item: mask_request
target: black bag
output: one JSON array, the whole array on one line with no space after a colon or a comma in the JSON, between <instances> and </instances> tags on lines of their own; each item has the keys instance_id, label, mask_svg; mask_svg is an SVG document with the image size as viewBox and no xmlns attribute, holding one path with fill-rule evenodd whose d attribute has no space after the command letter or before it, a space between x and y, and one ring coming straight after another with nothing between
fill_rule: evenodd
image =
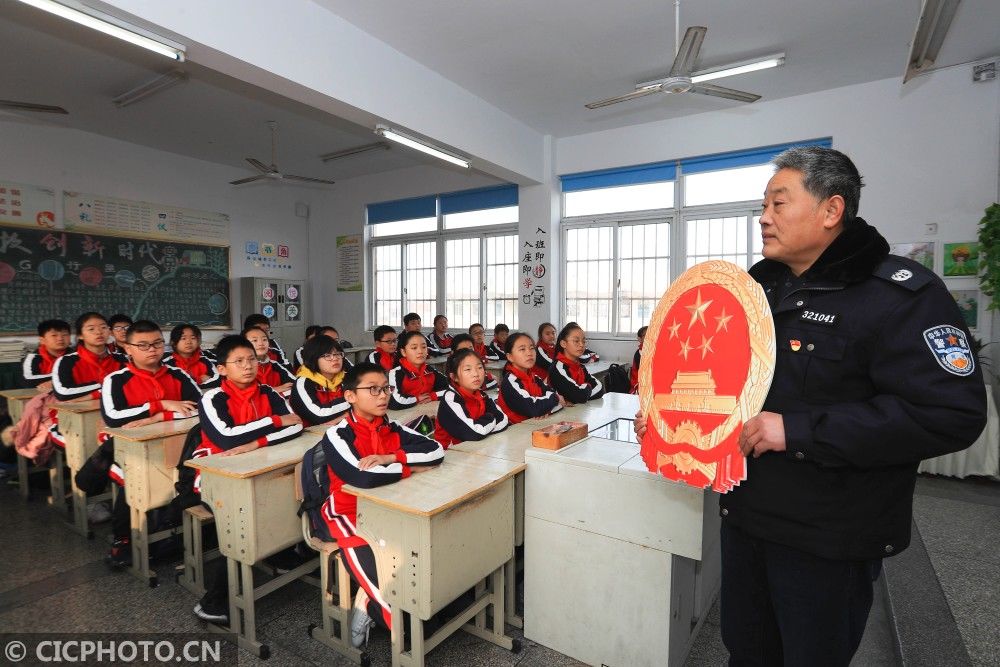
<instances>
[{"instance_id":1,"label":"black bag","mask_svg":"<svg viewBox=\"0 0 1000 667\"><path fill-rule=\"evenodd\" d=\"M202 430L201 425L197 423L188 433L185 439L178 465L178 480L175 484L175 489L177 494L168 507L168 516L165 520L174 525L180 525L182 519L183 511L189 507L197 505L201 502L200 494L194 491L194 483L197 471L183 464L192 458L194 452L201 443Z\"/></svg>"},{"instance_id":2,"label":"black bag","mask_svg":"<svg viewBox=\"0 0 1000 667\"><path fill-rule=\"evenodd\" d=\"M632 367L621 364L612 364L609 369L605 378L604 385L607 392L624 393L630 393L631 389L630 371Z\"/></svg>"},{"instance_id":3,"label":"black bag","mask_svg":"<svg viewBox=\"0 0 1000 667\"><path fill-rule=\"evenodd\" d=\"M323 448L323 439L306 451L304 455L301 470L301 483L303 499L297 513L300 518L306 512L310 526L310 532L312 537L328 542L334 541L322 516L322 508L329 498L330 492L328 469L326 462L326 454Z\"/></svg>"}]
</instances>

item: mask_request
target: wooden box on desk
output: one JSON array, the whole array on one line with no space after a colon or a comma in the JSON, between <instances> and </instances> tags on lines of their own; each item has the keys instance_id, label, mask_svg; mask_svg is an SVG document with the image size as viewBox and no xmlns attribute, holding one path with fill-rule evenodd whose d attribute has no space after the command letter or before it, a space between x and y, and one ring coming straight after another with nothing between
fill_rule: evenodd
<instances>
[{"instance_id":1,"label":"wooden box on desk","mask_svg":"<svg viewBox=\"0 0 1000 667\"><path fill-rule=\"evenodd\" d=\"M557 450L582 439L588 435L588 424L583 422L576 422L562 421L542 428L532 431L532 443L534 447L551 450Z\"/></svg>"}]
</instances>

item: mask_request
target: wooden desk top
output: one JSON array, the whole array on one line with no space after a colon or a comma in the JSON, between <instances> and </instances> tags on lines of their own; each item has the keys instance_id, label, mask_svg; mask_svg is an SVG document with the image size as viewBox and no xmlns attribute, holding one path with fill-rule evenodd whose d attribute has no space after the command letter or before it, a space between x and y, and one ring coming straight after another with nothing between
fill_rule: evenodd
<instances>
[{"instance_id":1,"label":"wooden desk top","mask_svg":"<svg viewBox=\"0 0 1000 667\"><path fill-rule=\"evenodd\" d=\"M188 418L156 423L134 428L105 428L104 430L117 439L122 439L139 442L149 441L186 433L199 423L198 416Z\"/></svg>"},{"instance_id":2,"label":"wooden desk top","mask_svg":"<svg viewBox=\"0 0 1000 667\"><path fill-rule=\"evenodd\" d=\"M96 399L87 399L89 400L58 402L52 406L57 410L63 410L74 413L86 413L100 410L100 401Z\"/></svg>"},{"instance_id":3,"label":"wooden desk top","mask_svg":"<svg viewBox=\"0 0 1000 667\"><path fill-rule=\"evenodd\" d=\"M26 388L24 389L10 389L0 390L0 395L8 400L29 399L35 396L40 392L35 388Z\"/></svg>"},{"instance_id":4,"label":"wooden desk top","mask_svg":"<svg viewBox=\"0 0 1000 667\"><path fill-rule=\"evenodd\" d=\"M524 470L524 464L458 452L448 451L441 465L430 471L413 474L409 477L392 484L366 490L345 484L343 490L360 498L410 514L433 516L465 501Z\"/></svg>"},{"instance_id":5,"label":"wooden desk top","mask_svg":"<svg viewBox=\"0 0 1000 667\"><path fill-rule=\"evenodd\" d=\"M184 465L200 470L204 474L215 474L226 477L242 479L257 476L278 469L295 466L301 461L306 450L319 442L321 436L311 432L304 432L298 438L277 445L273 445L242 454L229 456L214 455L186 461Z\"/></svg>"}]
</instances>

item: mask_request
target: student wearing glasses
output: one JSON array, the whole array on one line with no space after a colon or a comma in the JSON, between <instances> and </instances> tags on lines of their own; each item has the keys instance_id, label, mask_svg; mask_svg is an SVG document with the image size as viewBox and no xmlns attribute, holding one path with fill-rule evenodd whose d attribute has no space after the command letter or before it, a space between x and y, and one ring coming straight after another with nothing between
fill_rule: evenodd
<instances>
[{"instance_id":1,"label":"student wearing glasses","mask_svg":"<svg viewBox=\"0 0 1000 667\"><path fill-rule=\"evenodd\" d=\"M159 422L195 416L201 393L194 379L182 370L162 364L165 344L159 325L147 320L140 320L129 327L123 346L130 360L125 367L109 374L103 379L100 395L100 409L104 424L109 427L133 428ZM112 546L106 560L113 567L131 566L130 519L124 487L124 472L114 461L114 439L101 435L101 446L78 471L75 479L78 487L89 495L99 494L106 486L109 478L120 487L112 508Z\"/></svg>"},{"instance_id":2,"label":"student wearing glasses","mask_svg":"<svg viewBox=\"0 0 1000 667\"><path fill-rule=\"evenodd\" d=\"M230 334L222 338L216 347L217 370L223 378L219 387L207 391L201 399L199 413L202 435L201 442L192 455L193 459L217 454L236 455L290 440L303 432L302 419L292 412L287 402L271 387L258 381L258 351L245 337ZM228 625L228 588L224 558L210 561L205 570L206 592L194 609L194 613L204 620ZM194 491L200 494L200 474L195 476Z\"/></svg>"},{"instance_id":3,"label":"student wearing glasses","mask_svg":"<svg viewBox=\"0 0 1000 667\"><path fill-rule=\"evenodd\" d=\"M570 403L581 404L604 395L604 388L601 382L591 375L582 361L586 348L586 334L576 322L569 322L557 336L556 342L557 356L549 371L549 380L554 389Z\"/></svg>"},{"instance_id":4,"label":"student wearing glasses","mask_svg":"<svg viewBox=\"0 0 1000 667\"><path fill-rule=\"evenodd\" d=\"M332 536L336 539L352 577L359 586L351 622L351 639L355 647L363 645L371 628L376 622L388 629L391 624L390 607L381 593L374 554L368 543L356 533L357 498L341 490L344 484L365 488L371 488L395 482L414 473L428 470L442 462L445 452L439 443L400 424L386 419L392 388L383 369L373 363L360 363L344 377L344 396L351 407L345 419L328 430L321 442L328 463L331 494L323 507L322 513Z\"/></svg>"},{"instance_id":5,"label":"student wearing glasses","mask_svg":"<svg viewBox=\"0 0 1000 667\"><path fill-rule=\"evenodd\" d=\"M339 421L350 407L344 398L343 379L345 374L343 349L338 341L322 334L315 336L306 342L302 349L302 365L298 368L297 377L290 398L291 407L307 426L322 424L331 424Z\"/></svg>"},{"instance_id":6,"label":"student wearing glasses","mask_svg":"<svg viewBox=\"0 0 1000 667\"><path fill-rule=\"evenodd\" d=\"M381 325L376 327L373 333L374 344L376 349L368 355L367 361L377 365L387 372L393 369L397 364L397 344L398 340L396 332L393 327L386 325Z\"/></svg>"},{"instance_id":7,"label":"student wearing glasses","mask_svg":"<svg viewBox=\"0 0 1000 667\"><path fill-rule=\"evenodd\" d=\"M133 324L132 318L125 314L119 313L111 316L108 321L108 325L112 336L110 342L107 343L108 352L118 357L123 361L127 361L127 350L125 346L128 328Z\"/></svg>"}]
</instances>

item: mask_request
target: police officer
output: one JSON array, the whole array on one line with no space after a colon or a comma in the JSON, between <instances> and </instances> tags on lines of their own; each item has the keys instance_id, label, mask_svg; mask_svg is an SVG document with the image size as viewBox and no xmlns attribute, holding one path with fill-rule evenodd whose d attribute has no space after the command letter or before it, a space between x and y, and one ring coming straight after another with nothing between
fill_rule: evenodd
<instances>
[{"instance_id":1,"label":"police officer","mask_svg":"<svg viewBox=\"0 0 1000 667\"><path fill-rule=\"evenodd\" d=\"M722 635L733 665L848 665L863 635L882 558L897 554L909 545L913 494L919 461L970 447L986 423L985 387L963 318L941 279L920 264L889 254L886 239L857 215L862 180L848 156L824 147L793 148L775 157L776 172L767 185L760 223L764 257L749 273L765 289L775 323L777 352L774 378L762 412L745 423L738 444L748 459L747 480L720 499L722 567L721 611ZM640 437L646 430L641 414L635 424Z\"/></svg>"}]
</instances>

